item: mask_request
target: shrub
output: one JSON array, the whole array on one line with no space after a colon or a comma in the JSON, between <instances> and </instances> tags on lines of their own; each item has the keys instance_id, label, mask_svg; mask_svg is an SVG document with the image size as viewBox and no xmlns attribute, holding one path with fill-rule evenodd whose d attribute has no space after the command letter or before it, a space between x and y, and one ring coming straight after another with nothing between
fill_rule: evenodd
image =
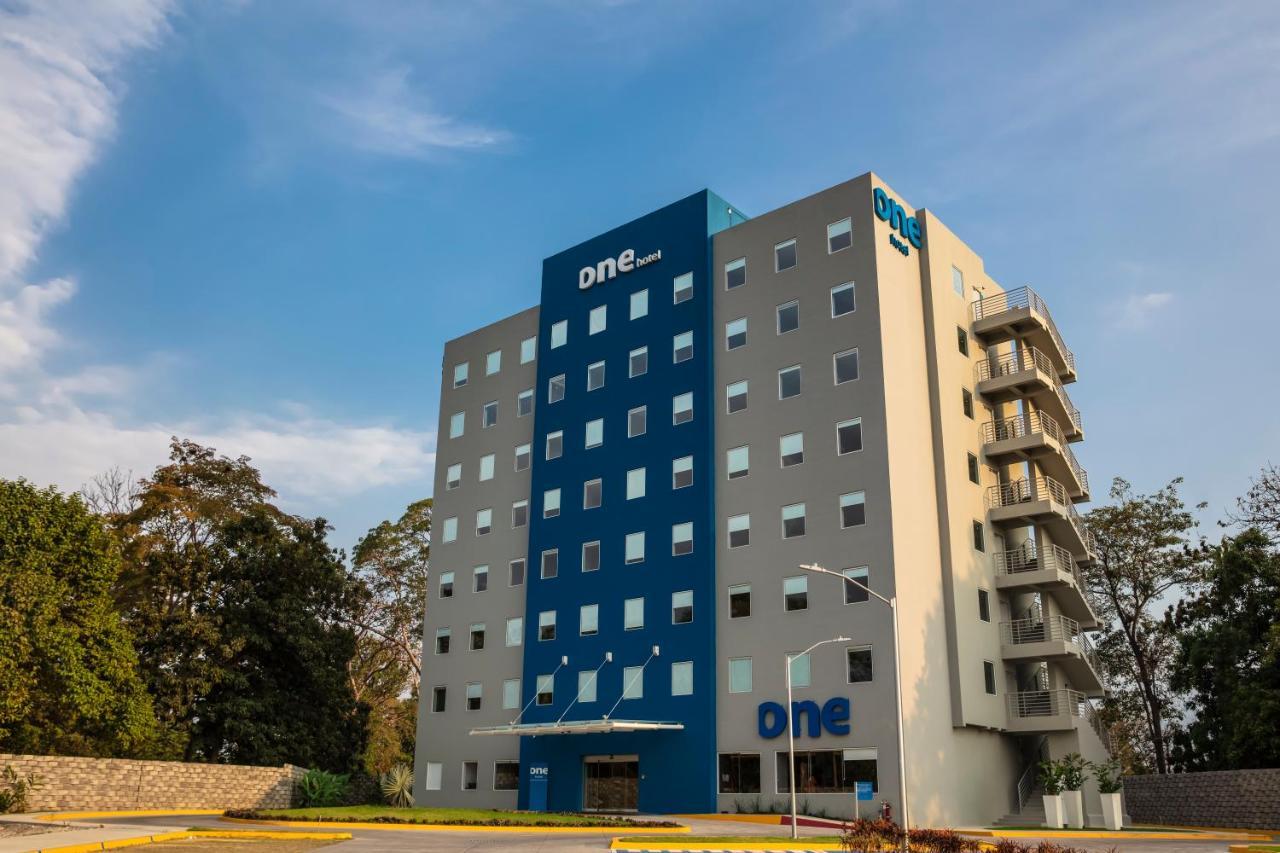
<instances>
[{"instance_id":1,"label":"shrub","mask_svg":"<svg viewBox=\"0 0 1280 853\"><path fill-rule=\"evenodd\" d=\"M1043 760L1038 763L1038 777L1040 785L1045 795L1053 796L1061 793L1063 782L1058 762Z\"/></svg>"},{"instance_id":2,"label":"shrub","mask_svg":"<svg viewBox=\"0 0 1280 853\"><path fill-rule=\"evenodd\" d=\"M412 790L413 782L413 774L411 769L402 763L398 763L380 777L380 788L389 805L396 807L411 807L414 802Z\"/></svg>"},{"instance_id":3,"label":"shrub","mask_svg":"<svg viewBox=\"0 0 1280 853\"><path fill-rule=\"evenodd\" d=\"M909 847L911 851L918 851L922 853L975 853L982 848L976 840L961 835L952 830L946 829L914 829L909 832Z\"/></svg>"},{"instance_id":4,"label":"shrub","mask_svg":"<svg viewBox=\"0 0 1280 853\"><path fill-rule=\"evenodd\" d=\"M1087 763L1079 754L1074 752L1068 754L1057 762L1059 775L1062 781L1063 789L1067 791L1079 791L1083 785Z\"/></svg>"},{"instance_id":5,"label":"shrub","mask_svg":"<svg viewBox=\"0 0 1280 853\"><path fill-rule=\"evenodd\" d=\"M339 805L344 797L350 778L344 774L335 774L313 768L306 771L299 781L297 788L301 807L326 807Z\"/></svg>"},{"instance_id":6,"label":"shrub","mask_svg":"<svg viewBox=\"0 0 1280 853\"><path fill-rule=\"evenodd\" d=\"M840 843L843 850L850 851L883 851L892 850L900 846L902 835L901 828L894 822L881 819L873 820L863 818L846 823L840 834Z\"/></svg>"},{"instance_id":7,"label":"shrub","mask_svg":"<svg viewBox=\"0 0 1280 853\"><path fill-rule=\"evenodd\" d=\"M1119 793L1122 788L1121 765L1117 760L1112 759L1101 763L1093 762L1089 763L1089 768L1098 784L1100 793L1104 794Z\"/></svg>"},{"instance_id":8,"label":"shrub","mask_svg":"<svg viewBox=\"0 0 1280 853\"><path fill-rule=\"evenodd\" d=\"M42 786L43 782L40 777L33 773L22 776L10 765L6 765L0 776L0 814L22 813L28 810L28 796L30 792Z\"/></svg>"}]
</instances>

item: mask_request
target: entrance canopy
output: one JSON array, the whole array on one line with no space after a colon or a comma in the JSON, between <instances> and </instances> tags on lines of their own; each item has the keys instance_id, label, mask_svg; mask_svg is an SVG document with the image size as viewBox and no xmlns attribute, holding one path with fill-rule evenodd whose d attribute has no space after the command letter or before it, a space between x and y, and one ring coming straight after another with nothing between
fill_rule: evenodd
<instances>
[{"instance_id":1,"label":"entrance canopy","mask_svg":"<svg viewBox=\"0 0 1280 853\"><path fill-rule=\"evenodd\" d=\"M599 719L595 720L568 721L544 723L524 723L475 728L468 733L473 736L510 735L524 736L590 734L653 731L684 730L684 723L648 721Z\"/></svg>"}]
</instances>

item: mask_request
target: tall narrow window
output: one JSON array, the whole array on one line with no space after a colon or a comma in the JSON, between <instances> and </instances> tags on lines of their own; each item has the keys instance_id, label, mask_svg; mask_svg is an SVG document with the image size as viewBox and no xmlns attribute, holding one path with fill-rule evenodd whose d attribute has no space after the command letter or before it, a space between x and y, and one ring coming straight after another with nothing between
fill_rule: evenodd
<instances>
[{"instance_id":1,"label":"tall narrow window","mask_svg":"<svg viewBox=\"0 0 1280 853\"><path fill-rule=\"evenodd\" d=\"M746 258L739 258L725 264L724 268L725 282L725 287L727 291L741 286L746 283Z\"/></svg>"},{"instance_id":2,"label":"tall narrow window","mask_svg":"<svg viewBox=\"0 0 1280 853\"><path fill-rule=\"evenodd\" d=\"M958 350L962 355L969 356L968 336L966 330L961 327L957 327L957 338Z\"/></svg>"},{"instance_id":3,"label":"tall narrow window","mask_svg":"<svg viewBox=\"0 0 1280 853\"><path fill-rule=\"evenodd\" d=\"M625 550L624 561L627 564L633 564L643 562L645 557L645 533L641 531L626 534L624 546Z\"/></svg>"},{"instance_id":4,"label":"tall narrow window","mask_svg":"<svg viewBox=\"0 0 1280 853\"><path fill-rule=\"evenodd\" d=\"M623 687L622 698L626 700L643 698L643 666L633 666L623 668Z\"/></svg>"},{"instance_id":5,"label":"tall narrow window","mask_svg":"<svg viewBox=\"0 0 1280 853\"><path fill-rule=\"evenodd\" d=\"M548 706L553 704L554 690L554 674L544 674L538 676L536 682L536 704L542 706Z\"/></svg>"},{"instance_id":6,"label":"tall narrow window","mask_svg":"<svg viewBox=\"0 0 1280 853\"><path fill-rule=\"evenodd\" d=\"M482 699L482 685L477 682L466 683L466 711L477 711L481 709ZM474 776L466 789L471 790L475 790Z\"/></svg>"},{"instance_id":7,"label":"tall narrow window","mask_svg":"<svg viewBox=\"0 0 1280 853\"><path fill-rule=\"evenodd\" d=\"M729 449L726 453L726 467L728 479L735 479L747 476L749 472L749 446L745 445Z\"/></svg>"},{"instance_id":8,"label":"tall narrow window","mask_svg":"<svg viewBox=\"0 0 1280 853\"><path fill-rule=\"evenodd\" d=\"M798 301L792 301L776 307L776 320L777 334L781 335L799 329Z\"/></svg>"},{"instance_id":9,"label":"tall narrow window","mask_svg":"<svg viewBox=\"0 0 1280 853\"><path fill-rule=\"evenodd\" d=\"M781 400L796 397L801 393L801 365L795 365L778 371L778 398Z\"/></svg>"},{"instance_id":10,"label":"tall narrow window","mask_svg":"<svg viewBox=\"0 0 1280 853\"><path fill-rule=\"evenodd\" d=\"M526 470L530 467L531 455L531 444L525 444L517 445L514 449L514 470L518 472Z\"/></svg>"},{"instance_id":11,"label":"tall narrow window","mask_svg":"<svg viewBox=\"0 0 1280 853\"><path fill-rule=\"evenodd\" d=\"M446 490L453 490L460 486L462 474L462 468L461 463L456 463L448 466L446 476L446 482L445 486Z\"/></svg>"},{"instance_id":12,"label":"tall narrow window","mask_svg":"<svg viewBox=\"0 0 1280 853\"><path fill-rule=\"evenodd\" d=\"M676 489L684 488L693 485L693 456L685 456L673 460L672 471L672 488Z\"/></svg>"},{"instance_id":13,"label":"tall narrow window","mask_svg":"<svg viewBox=\"0 0 1280 853\"><path fill-rule=\"evenodd\" d=\"M833 359L834 381L837 385L858 379L859 373L859 367L858 348L834 354Z\"/></svg>"},{"instance_id":14,"label":"tall narrow window","mask_svg":"<svg viewBox=\"0 0 1280 853\"><path fill-rule=\"evenodd\" d=\"M467 384L469 375L469 362L462 362L455 365L453 373L453 387L458 388Z\"/></svg>"},{"instance_id":15,"label":"tall narrow window","mask_svg":"<svg viewBox=\"0 0 1280 853\"><path fill-rule=\"evenodd\" d=\"M607 324L607 305L601 305L591 309L589 313L588 335L594 335L600 333L606 330Z\"/></svg>"},{"instance_id":16,"label":"tall narrow window","mask_svg":"<svg viewBox=\"0 0 1280 853\"><path fill-rule=\"evenodd\" d=\"M635 320L648 315L648 289L644 289L634 292L630 296L630 319Z\"/></svg>"},{"instance_id":17,"label":"tall narrow window","mask_svg":"<svg viewBox=\"0 0 1280 853\"><path fill-rule=\"evenodd\" d=\"M991 622L990 602L988 590L979 588L977 592L978 598L978 611L980 620L986 622Z\"/></svg>"},{"instance_id":18,"label":"tall narrow window","mask_svg":"<svg viewBox=\"0 0 1280 853\"><path fill-rule=\"evenodd\" d=\"M804 460L804 448L803 433L792 433L781 437L779 441L780 447L780 465L784 468L801 464Z\"/></svg>"},{"instance_id":19,"label":"tall narrow window","mask_svg":"<svg viewBox=\"0 0 1280 853\"><path fill-rule=\"evenodd\" d=\"M477 511L476 516L476 536L482 536L489 534L492 529L492 508L486 508Z\"/></svg>"},{"instance_id":20,"label":"tall narrow window","mask_svg":"<svg viewBox=\"0 0 1280 853\"><path fill-rule=\"evenodd\" d=\"M972 532L974 549L980 552L985 552L985 532L982 522L974 520L972 524Z\"/></svg>"},{"instance_id":21,"label":"tall narrow window","mask_svg":"<svg viewBox=\"0 0 1280 853\"><path fill-rule=\"evenodd\" d=\"M521 705L520 700L520 688L521 682L519 678L505 679L503 685L503 702L502 706L503 710L512 710L519 709Z\"/></svg>"},{"instance_id":22,"label":"tall narrow window","mask_svg":"<svg viewBox=\"0 0 1280 853\"><path fill-rule=\"evenodd\" d=\"M579 671L578 682L578 691L576 697L578 704L587 703L592 703L597 701L597 687L596 674L595 670Z\"/></svg>"},{"instance_id":23,"label":"tall narrow window","mask_svg":"<svg viewBox=\"0 0 1280 853\"><path fill-rule=\"evenodd\" d=\"M863 450L861 418L856 418L837 423L837 450L839 456Z\"/></svg>"},{"instance_id":24,"label":"tall narrow window","mask_svg":"<svg viewBox=\"0 0 1280 853\"><path fill-rule=\"evenodd\" d=\"M957 295L964 297L964 277L962 271L953 266L952 273L953 289Z\"/></svg>"},{"instance_id":25,"label":"tall narrow window","mask_svg":"<svg viewBox=\"0 0 1280 853\"><path fill-rule=\"evenodd\" d=\"M475 761L464 761L462 764L462 790L473 791L478 789L478 763Z\"/></svg>"},{"instance_id":26,"label":"tall narrow window","mask_svg":"<svg viewBox=\"0 0 1280 853\"><path fill-rule=\"evenodd\" d=\"M512 617L506 619L504 640L507 647L517 647L522 645L523 635L523 617Z\"/></svg>"},{"instance_id":27,"label":"tall narrow window","mask_svg":"<svg viewBox=\"0 0 1280 853\"><path fill-rule=\"evenodd\" d=\"M729 663L729 693L748 693L752 691L752 660L749 656L745 658L730 658Z\"/></svg>"},{"instance_id":28,"label":"tall narrow window","mask_svg":"<svg viewBox=\"0 0 1280 853\"><path fill-rule=\"evenodd\" d=\"M561 489L557 488L544 491L543 506L543 518L549 518L560 516Z\"/></svg>"},{"instance_id":29,"label":"tall narrow window","mask_svg":"<svg viewBox=\"0 0 1280 853\"><path fill-rule=\"evenodd\" d=\"M487 429L495 426L498 422L498 401L491 401L484 404L482 411L482 428Z\"/></svg>"},{"instance_id":30,"label":"tall narrow window","mask_svg":"<svg viewBox=\"0 0 1280 853\"><path fill-rule=\"evenodd\" d=\"M509 586L518 586L523 585L526 571L526 560L522 557L509 562Z\"/></svg>"},{"instance_id":31,"label":"tall narrow window","mask_svg":"<svg viewBox=\"0 0 1280 853\"><path fill-rule=\"evenodd\" d=\"M450 652L451 638L451 629L446 627L436 629L435 636L435 654L446 654Z\"/></svg>"},{"instance_id":32,"label":"tall narrow window","mask_svg":"<svg viewBox=\"0 0 1280 853\"><path fill-rule=\"evenodd\" d=\"M673 696L679 696L692 695L694 691L693 686L693 661L684 661L682 662L673 662L671 668L671 692Z\"/></svg>"},{"instance_id":33,"label":"tall narrow window","mask_svg":"<svg viewBox=\"0 0 1280 853\"><path fill-rule=\"evenodd\" d=\"M558 577L558 549L548 549L541 552L541 562L540 577L544 579L549 579Z\"/></svg>"},{"instance_id":34,"label":"tall narrow window","mask_svg":"<svg viewBox=\"0 0 1280 853\"><path fill-rule=\"evenodd\" d=\"M598 632L598 616L599 608L597 604L589 604L580 606L580 630L579 632L581 636L595 636Z\"/></svg>"},{"instance_id":35,"label":"tall narrow window","mask_svg":"<svg viewBox=\"0 0 1280 853\"><path fill-rule=\"evenodd\" d=\"M871 682L873 678L872 646L866 645L852 647L847 650L848 676L848 683L858 683Z\"/></svg>"},{"instance_id":36,"label":"tall narrow window","mask_svg":"<svg viewBox=\"0 0 1280 853\"><path fill-rule=\"evenodd\" d=\"M689 590L674 592L672 596L672 624L686 624L693 622L693 592Z\"/></svg>"},{"instance_id":37,"label":"tall narrow window","mask_svg":"<svg viewBox=\"0 0 1280 853\"><path fill-rule=\"evenodd\" d=\"M828 252L833 254L847 248L852 245L851 218L846 218L827 225Z\"/></svg>"},{"instance_id":38,"label":"tall narrow window","mask_svg":"<svg viewBox=\"0 0 1280 853\"><path fill-rule=\"evenodd\" d=\"M974 419L973 394L967 389L962 389L962 410L965 416L970 419Z\"/></svg>"},{"instance_id":39,"label":"tall narrow window","mask_svg":"<svg viewBox=\"0 0 1280 853\"><path fill-rule=\"evenodd\" d=\"M737 381L726 386L726 409L729 414L745 410L748 404L748 380Z\"/></svg>"},{"instance_id":40,"label":"tall narrow window","mask_svg":"<svg viewBox=\"0 0 1280 853\"><path fill-rule=\"evenodd\" d=\"M792 687L802 688L811 686L811 658L809 653L803 654L795 654L790 663Z\"/></svg>"},{"instance_id":41,"label":"tall narrow window","mask_svg":"<svg viewBox=\"0 0 1280 853\"><path fill-rule=\"evenodd\" d=\"M641 406L628 411L628 438L633 438L645 434L647 430L647 406Z\"/></svg>"},{"instance_id":42,"label":"tall narrow window","mask_svg":"<svg viewBox=\"0 0 1280 853\"><path fill-rule=\"evenodd\" d=\"M750 544L750 514L742 514L729 517L727 521L728 541L728 547L733 548L744 547Z\"/></svg>"},{"instance_id":43,"label":"tall narrow window","mask_svg":"<svg viewBox=\"0 0 1280 853\"><path fill-rule=\"evenodd\" d=\"M693 550L693 525L690 521L672 525L672 556L692 554Z\"/></svg>"},{"instance_id":44,"label":"tall narrow window","mask_svg":"<svg viewBox=\"0 0 1280 853\"><path fill-rule=\"evenodd\" d=\"M493 479L495 475L495 454L486 454L480 458L479 473L479 481L483 482L488 481Z\"/></svg>"},{"instance_id":45,"label":"tall narrow window","mask_svg":"<svg viewBox=\"0 0 1280 853\"><path fill-rule=\"evenodd\" d=\"M751 613L751 584L746 584L731 585L728 589L729 605L729 617L733 619L750 617Z\"/></svg>"},{"instance_id":46,"label":"tall narrow window","mask_svg":"<svg viewBox=\"0 0 1280 853\"><path fill-rule=\"evenodd\" d=\"M552 324L551 331L550 348L553 349L564 346L567 342L567 320L562 320Z\"/></svg>"},{"instance_id":47,"label":"tall narrow window","mask_svg":"<svg viewBox=\"0 0 1280 853\"><path fill-rule=\"evenodd\" d=\"M972 483L979 484L980 480L979 462L976 455L972 453L967 453L967 463L968 477Z\"/></svg>"},{"instance_id":48,"label":"tall narrow window","mask_svg":"<svg viewBox=\"0 0 1280 853\"><path fill-rule=\"evenodd\" d=\"M449 436L451 439L461 437L465 431L465 412L458 412L451 415L450 420Z\"/></svg>"},{"instance_id":49,"label":"tall narrow window","mask_svg":"<svg viewBox=\"0 0 1280 853\"><path fill-rule=\"evenodd\" d=\"M486 359L486 375L495 375L500 371L501 363L501 350L497 350L487 354Z\"/></svg>"},{"instance_id":50,"label":"tall narrow window","mask_svg":"<svg viewBox=\"0 0 1280 853\"><path fill-rule=\"evenodd\" d=\"M673 425L678 425L693 421L693 396L691 392L687 392L673 396Z\"/></svg>"},{"instance_id":51,"label":"tall narrow window","mask_svg":"<svg viewBox=\"0 0 1280 853\"><path fill-rule=\"evenodd\" d=\"M517 409L516 411L517 417L522 417L527 416L532 413L533 409L534 389L527 389L518 393L517 398Z\"/></svg>"},{"instance_id":52,"label":"tall narrow window","mask_svg":"<svg viewBox=\"0 0 1280 853\"><path fill-rule=\"evenodd\" d=\"M995 666L993 662L983 660L984 689L988 695L997 695L996 685Z\"/></svg>"},{"instance_id":53,"label":"tall narrow window","mask_svg":"<svg viewBox=\"0 0 1280 853\"><path fill-rule=\"evenodd\" d=\"M857 491L840 495L839 502L842 528L864 525L866 521L865 510L865 492Z\"/></svg>"},{"instance_id":54,"label":"tall narrow window","mask_svg":"<svg viewBox=\"0 0 1280 853\"><path fill-rule=\"evenodd\" d=\"M581 559L581 571L585 573L590 572L598 571L601 563L601 547L599 541L589 541L582 544Z\"/></svg>"},{"instance_id":55,"label":"tall narrow window","mask_svg":"<svg viewBox=\"0 0 1280 853\"><path fill-rule=\"evenodd\" d=\"M789 612L808 609L808 600L807 596L808 580L807 576L794 576L783 578L784 611Z\"/></svg>"},{"instance_id":56,"label":"tall narrow window","mask_svg":"<svg viewBox=\"0 0 1280 853\"><path fill-rule=\"evenodd\" d=\"M626 499L631 500L644 497L646 492L646 469L642 467L628 470L626 481Z\"/></svg>"},{"instance_id":57,"label":"tall narrow window","mask_svg":"<svg viewBox=\"0 0 1280 853\"><path fill-rule=\"evenodd\" d=\"M605 361L599 361L589 365L587 369L587 391L593 391L603 387L605 383Z\"/></svg>"},{"instance_id":58,"label":"tall narrow window","mask_svg":"<svg viewBox=\"0 0 1280 853\"><path fill-rule=\"evenodd\" d=\"M844 582L844 605L862 603L869 600L868 590L863 587L869 585L869 570L866 566L845 569L842 574L856 583Z\"/></svg>"},{"instance_id":59,"label":"tall narrow window","mask_svg":"<svg viewBox=\"0 0 1280 853\"><path fill-rule=\"evenodd\" d=\"M644 597L628 598L624 602L624 630L635 630L642 629L645 623L644 616Z\"/></svg>"},{"instance_id":60,"label":"tall narrow window","mask_svg":"<svg viewBox=\"0 0 1280 853\"><path fill-rule=\"evenodd\" d=\"M693 355L693 331L686 331L678 334L673 337L673 363L680 363L692 359Z\"/></svg>"},{"instance_id":61,"label":"tall narrow window","mask_svg":"<svg viewBox=\"0 0 1280 853\"><path fill-rule=\"evenodd\" d=\"M551 641L556 639L556 611L542 611L539 615L539 641Z\"/></svg>"},{"instance_id":62,"label":"tall narrow window","mask_svg":"<svg viewBox=\"0 0 1280 853\"><path fill-rule=\"evenodd\" d=\"M775 272L781 272L793 268L797 265L797 250L796 241L794 238L775 245Z\"/></svg>"},{"instance_id":63,"label":"tall narrow window","mask_svg":"<svg viewBox=\"0 0 1280 853\"><path fill-rule=\"evenodd\" d=\"M547 434L545 458L548 460L559 458L562 454L563 450L563 431L558 430Z\"/></svg>"},{"instance_id":64,"label":"tall narrow window","mask_svg":"<svg viewBox=\"0 0 1280 853\"><path fill-rule=\"evenodd\" d=\"M485 592L488 588L488 580L489 568L486 564L481 566L476 566L473 570L473 592L478 593Z\"/></svg>"},{"instance_id":65,"label":"tall narrow window","mask_svg":"<svg viewBox=\"0 0 1280 853\"><path fill-rule=\"evenodd\" d=\"M693 273L689 272L675 277L673 284L673 304L680 304L693 298Z\"/></svg>"},{"instance_id":66,"label":"tall narrow window","mask_svg":"<svg viewBox=\"0 0 1280 853\"><path fill-rule=\"evenodd\" d=\"M648 355L648 348L645 346L629 351L628 372L629 378L634 378L643 375L647 373Z\"/></svg>"},{"instance_id":67,"label":"tall narrow window","mask_svg":"<svg viewBox=\"0 0 1280 853\"><path fill-rule=\"evenodd\" d=\"M585 448L590 449L598 447L603 443L603 419L594 419L586 423L585 430Z\"/></svg>"},{"instance_id":68,"label":"tall narrow window","mask_svg":"<svg viewBox=\"0 0 1280 853\"><path fill-rule=\"evenodd\" d=\"M453 596L454 572L448 571L441 574L439 580L439 596L442 600Z\"/></svg>"},{"instance_id":69,"label":"tall narrow window","mask_svg":"<svg viewBox=\"0 0 1280 853\"><path fill-rule=\"evenodd\" d=\"M599 508L602 503L602 479L594 479L584 483L583 494L583 510Z\"/></svg>"},{"instance_id":70,"label":"tall narrow window","mask_svg":"<svg viewBox=\"0 0 1280 853\"><path fill-rule=\"evenodd\" d=\"M443 543L450 543L457 540L458 522L456 515L444 519L442 534L442 539Z\"/></svg>"},{"instance_id":71,"label":"tall narrow window","mask_svg":"<svg viewBox=\"0 0 1280 853\"><path fill-rule=\"evenodd\" d=\"M832 288L830 292L831 316L835 318L855 312L856 307L856 300L855 285L852 281Z\"/></svg>"},{"instance_id":72,"label":"tall narrow window","mask_svg":"<svg viewBox=\"0 0 1280 853\"><path fill-rule=\"evenodd\" d=\"M473 623L470 627L470 650L483 650L485 643L485 623Z\"/></svg>"},{"instance_id":73,"label":"tall narrow window","mask_svg":"<svg viewBox=\"0 0 1280 853\"><path fill-rule=\"evenodd\" d=\"M733 350L743 346L747 343L747 319L744 317L727 322L725 328L726 350Z\"/></svg>"},{"instance_id":74,"label":"tall narrow window","mask_svg":"<svg viewBox=\"0 0 1280 853\"><path fill-rule=\"evenodd\" d=\"M444 686L435 686L432 691L432 704L431 711L434 713L441 713L445 712L447 705L447 688Z\"/></svg>"},{"instance_id":75,"label":"tall narrow window","mask_svg":"<svg viewBox=\"0 0 1280 853\"><path fill-rule=\"evenodd\" d=\"M525 364L533 362L536 356L536 352L537 336L532 336L522 340L520 351L520 363Z\"/></svg>"},{"instance_id":76,"label":"tall narrow window","mask_svg":"<svg viewBox=\"0 0 1280 853\"><path fill-rule=\"evenodd\" d=\"M555 403L565 399L566 379L564 374L560 374L549 379L548 384L548 403Z\"/></svg>"},{"instance_id":77,"label":"tall narrow window","mask_svg":"<svg viewBox=\"0 0 1280 853\"><path fill-rule=\"evenodd\" d=\"M781 507L782 533L784 539L795 538L805 535L806 527L806 508L804 503L797 503Z\"/></svg>"}]
</instances>

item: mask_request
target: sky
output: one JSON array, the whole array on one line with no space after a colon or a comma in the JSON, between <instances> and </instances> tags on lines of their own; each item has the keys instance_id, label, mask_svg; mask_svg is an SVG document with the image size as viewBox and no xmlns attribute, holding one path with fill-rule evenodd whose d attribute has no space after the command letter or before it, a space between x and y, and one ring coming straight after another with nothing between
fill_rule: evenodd
<instances>
[{"instance_id":1,"label":"sky","mask_svg":"<svg viewBox=\"0 0 1280 853\"><path fill-rule=\"evenodd\" d=\"M1222 519L1265 461L1280 461L1280 384L1276 377L1280 167L1280 4L1272 2L1008 3L523 0L438 3L421 0L0 0L0 474L72 490L114 466L142 475L164 461L172 434L252 458L289 512L328 518L342 547L431 490L443 342L537 303L542 258L706 186L750 216L874 169L913 207L927 207L984 257L988 273L1007 288L1030 284L1048 300L1080 367L1071 396L1084 415L1087 441L1076 449L1100 501L1116 475L1147 492L1180 475L1188 501L1206 501L1205 524Z\"/></svg>"}]
</instances>

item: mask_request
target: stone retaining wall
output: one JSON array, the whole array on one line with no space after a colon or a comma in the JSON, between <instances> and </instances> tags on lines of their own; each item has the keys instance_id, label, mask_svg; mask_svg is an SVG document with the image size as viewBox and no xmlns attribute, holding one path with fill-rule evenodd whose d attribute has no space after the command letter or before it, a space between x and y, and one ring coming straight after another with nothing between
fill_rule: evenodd
<instances>
[{"instance_id":1,"label":"stone retaining wall","mask_svg":"<svg viewBox=\"0 0 1280 853\"><path fill-rule=\"evenodd\" d=\"M1234 828L1280 829L1280 768L1273 769L1222 771L1159 775L1129 776L1123 779L1125 808L1134 823L1147 823Z\"/></svg>"},{"instance_id":2,"label":"stone retaining wall","mask_svg":"<svg viewBox=\"0 0 1280 853\"><path fill-rule=\"evenodd\" d=\"M22 775L35 772L44 783L29 796L29 811L189 808L196 809L259 808L286 808L291 805L296 782L305 772L304 768L288 765L275 767L53 756L0 754L0 771L7 765Z\"/></svg>"}]
</instances>

